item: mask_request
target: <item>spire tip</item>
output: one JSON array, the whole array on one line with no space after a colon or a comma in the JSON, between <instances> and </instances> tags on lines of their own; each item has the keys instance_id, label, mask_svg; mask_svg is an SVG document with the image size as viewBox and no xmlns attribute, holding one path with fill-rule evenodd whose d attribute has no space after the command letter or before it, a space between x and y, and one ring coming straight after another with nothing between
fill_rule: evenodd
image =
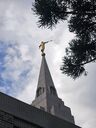
<instances>
[{"instance_id":1,"label":"spire tip","mask_svg":"<svg viewBox=\"0 0 96 128\"><path fill-rule=\"evenodd\" d=\"M45 56L45 53L43 53L40 55Z\"/></svg>"}]
</instances>

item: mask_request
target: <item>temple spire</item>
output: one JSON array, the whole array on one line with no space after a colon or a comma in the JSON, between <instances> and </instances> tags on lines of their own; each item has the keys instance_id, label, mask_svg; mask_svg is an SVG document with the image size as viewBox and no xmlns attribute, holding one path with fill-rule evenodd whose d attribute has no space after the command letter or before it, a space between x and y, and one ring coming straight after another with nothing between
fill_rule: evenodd
<instances>
[{"instance_id":1,"label":"temple spire","mask_svg":"<svg viewBox=\"0 0 96 128\"><path fill-rule=\"evenodd\" d=\"M36 97L38 97L38 96L43 94L44 92L46 96L49 95L53 95L54 93L54 96L57 96L57 94L53 81L48 67L45 57L44 53L42 56L42 59L41 66L40 70L38 82L36 94Z\"/></svg>"},{"instance_id":2,"label":"temple spire","mask_svg":"<svg viewBox=\"0 0 96 128\"><path fill-rule=\"evenodd\" d=\"M41 41L41 46L40 44L42 54L42 58L40 70L38 82L37 87L35 99L32 103L32 106L34 106L47 112L51 113L51 114L63 119L68 121L72 123L74 123L74 119L72 115L71 114L70 108L64 105L64 102L58 97L57 92L52 79L48 66L46 60L44 51L45 47L45 43L43 47L42 43Z\"/></svg>"}]
</instances>

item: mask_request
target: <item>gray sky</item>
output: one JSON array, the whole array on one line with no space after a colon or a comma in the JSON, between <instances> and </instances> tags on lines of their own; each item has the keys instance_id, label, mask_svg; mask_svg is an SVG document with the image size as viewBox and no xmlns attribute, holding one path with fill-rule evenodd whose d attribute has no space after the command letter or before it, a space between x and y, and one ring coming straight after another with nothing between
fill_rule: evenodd
<instances>
[{"instance_id":1,"label":"gray sky","mask_svg":"<svg viewBox=\"0 0 96 128\"><path fill-rule=\"evenodd\" d=\"M33 13L31 10L32 0L0 0L0 74L0 90L5 93L12 96L17 98L29 104L31 103L35 96L35 93L38 79L40 66L41 62L41 54L38 48L40 41L44 40L45 41L53 39L52 40L54 41L49 43L51 44L46 44L46 58L52 77L59 96L59 97L63 99L64 103L71 108L72 114L74 115L76 124L84 128L96 128L96 87L95 83L96 79L95 73L96 75L96 67L95 63L90 64L85 66L88 72L88 74L85 78L85 76L81 76L79 79L75 80L75 81L61 73L60 69L60 65L62 65L62 58L65 54L65 47L67 47L69 41L75 36L71 33L69 33L66 22L61 22L52 30L40 28L39 29L36 23L38 19Z\"/></svg>"}]
</instances>

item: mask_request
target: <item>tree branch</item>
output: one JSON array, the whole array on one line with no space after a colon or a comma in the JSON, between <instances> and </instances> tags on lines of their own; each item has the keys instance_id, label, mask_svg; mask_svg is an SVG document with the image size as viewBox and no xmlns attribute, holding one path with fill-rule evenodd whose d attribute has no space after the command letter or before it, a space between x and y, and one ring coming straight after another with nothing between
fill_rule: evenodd
<instances>
[{"instance_id":1,"label":"tree branch","mask_svg":"<svg viewBox=\"0 0 96 128\"><path fill-rule=\"evenodd\" d=\"M96 15L96 12L81 12L71 11L67 11L63 13L70 14L79 14L92 15Z\"/></svg>"},{"instance_id":2,"label":"tree branch","mask_svg":"<svg viewBox=\"0 0 96 128\"><path fill-rule=\"evenodd\" d=\"M84 63L78 64L76 66L81 66L81 65L84 65L94 61L96 60L96 57L93 59L89 61L85 62ZM75 66L75 65L74 66Z\"/></svg>"}]
</instances>

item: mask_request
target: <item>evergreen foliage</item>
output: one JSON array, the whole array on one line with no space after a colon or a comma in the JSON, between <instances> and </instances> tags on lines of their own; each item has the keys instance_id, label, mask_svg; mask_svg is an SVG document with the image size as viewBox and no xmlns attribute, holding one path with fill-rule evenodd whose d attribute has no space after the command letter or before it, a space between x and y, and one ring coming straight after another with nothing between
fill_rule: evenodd
<instances>
[{"instance_id":1,"label":"evergreen foliage","mask_svg":"<svg viewBox=\"0 0 96 128\"><path fill-rule=\"evenodd\" d=\"M63 64L61 67L62 72L67 75L73 77L71 78L75 79L81 75L83 72L86 76L87 73L84 67L86 63L95 62L96 58L96 0L35 0L35 2L32 9L35 13L35 14L39 16L39 20L38 21L39 27L46 27L51 28L55 26L60 20L65 21L63 20L67 20L68 22L69 31L75 33L76 36L75 37L70 43L69 41L69 46L70 47L66 48L66 56L64 56L63 60Z\"/></svg>"}]
</instances>

